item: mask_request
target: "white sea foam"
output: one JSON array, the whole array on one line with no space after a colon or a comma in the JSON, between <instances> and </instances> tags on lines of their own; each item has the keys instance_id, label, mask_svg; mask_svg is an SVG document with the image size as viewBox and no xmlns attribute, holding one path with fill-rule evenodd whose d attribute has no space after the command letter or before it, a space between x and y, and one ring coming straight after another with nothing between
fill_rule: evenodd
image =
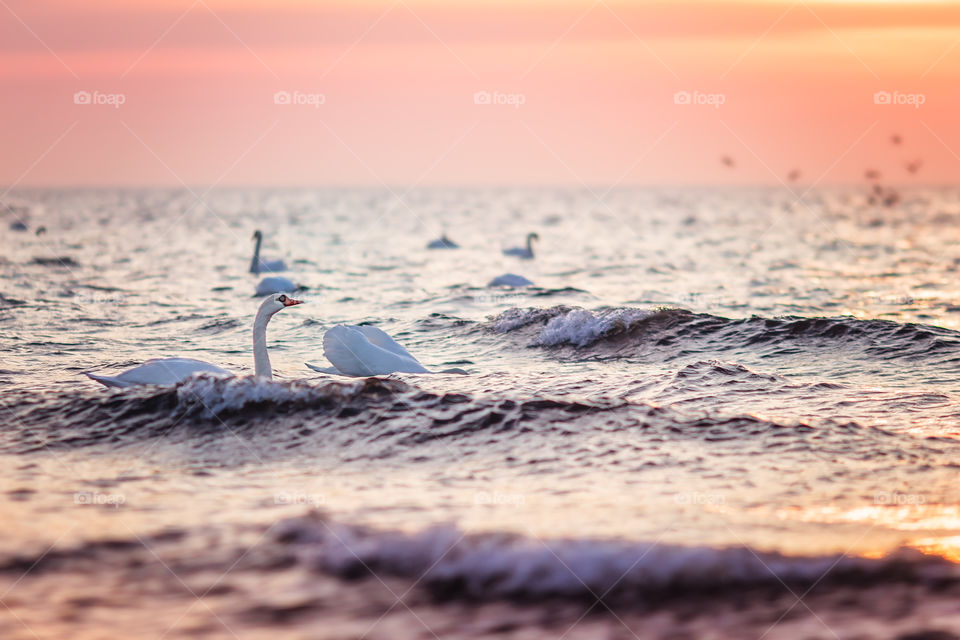
<instances>
[{"instance_id":1,"label":"white sea foam","mask_svg":"<svg viewBox=\"0 0 960 640\"><path fill-rule=\"evenodd\" d=\"M494 332L501 333L508 333L522 327L544 321L557 315L562 313L567 309L564 307L555 307L550 309L516 308L512 308L507 310L493 318L491 327Z\"/></svg>"},{"instance_id":2,"label":"white sea foam","mask_svg":"<svg viewBox=\"0 0 960 640\"><path fill-rule=\"evenodd\" d=\"M183 408L214 416L226 412L239 411L245 407L258 404L303 405L334 401L342 401L360 393L369 384L365 381L334 382L317 385L299 381L280 381L266 380L252 376L225 378L201 375L193 377L181 384L176 389L178 404ZM393 382L377 381L381 384L400 384Z\"/></svg>"},{"instance_id":3,"label":"white sea foam","mask_svg":"<svg viewBox=\"0 0 960 640\"><path fill-rule=\"evenodd\" d=\"M650 316L651 312L633 308L614 308L600 310L593 312L582 309L574 309L550 319L540 333L539 343L546 346L569 344L580 347L590 344L602 337L630 328L633 324Z\"/></svg>"},{"instance_id":4,"label":"white sea foam","mask_svg":"<svg viewBox=\"0 0 960 640\"><path fill-rule=\"evenodd\" d=\"M306 517L286 521L280 526L281 538L302 545L305 560L318 569L335 574L354 574L363 571L416 578L423 576L424 585L455 584L468 595L479 598L565 596L588 596L612 591L633 592L673 587L711 588L732 584L810 583L829 573L835 578L856 574L876 577L896 567L902 576L907 571L925 575L953 575L958 570L952 565L907 549L881 560L833 555L803 557L757 552L745 547L678 546L645 542L593 539L544 539L506 534L478 534L465 536L456 526L438 526L412 533L373 530L324 522Z\"/></svg>"}]
</instances>

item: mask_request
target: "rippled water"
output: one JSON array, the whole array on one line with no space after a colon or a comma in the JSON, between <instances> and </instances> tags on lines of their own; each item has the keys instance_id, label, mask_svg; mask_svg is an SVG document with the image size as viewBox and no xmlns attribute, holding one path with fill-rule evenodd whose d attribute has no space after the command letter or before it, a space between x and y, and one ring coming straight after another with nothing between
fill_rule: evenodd
<instances>
[{"instance_id":1,"label":"rippled water","mask_svg":"<svg viewBox=\"0 0 960 640\"><path fill-rule=\"evenodd\" d=\"M17 568L41 561L67 601L84 593L65 579L91 558L136 558L156 546L178 575L202 576L204 548L227 566L240 557L255 564L244 576L350 575L365 566L388 576L403 576L477 599L724 584L816 580L824 571L910 575L933 564L947 573L960 558L960 311L958 290L960 191L940 189L910 191L894 209L868 206L865 193L853 188L817 192L799 202L775 190L617 190L607 194L554 190L417 190L402 197L378 190L217 191L200 200L182 191L22 191L8 200L29 207L28 225L48 233L4 231L0 273L0 391L3 511L18 526L2 531L0 559L15 581ZM323 363L322 332L340 322L377 324L435 370L459 366L470 375L397 375L356 381L315 374L303 362ZM308 304L278 313L267 330L275 381L254 380L250 336L257 278L247 273L255 228L265 232L264 257L285 259ZM198 357L239 373L238 379L195 379L176 387L108 391L81 375L85 371L116 373L151 357ZM541 236L535 261L502 257L499 249L521 243L528 230ZM488 289L487 281L506 272L522 274L537 285L527 290ZM427 251L424 244L445 230L461 250Z\"/></svg>"}]
</instances>

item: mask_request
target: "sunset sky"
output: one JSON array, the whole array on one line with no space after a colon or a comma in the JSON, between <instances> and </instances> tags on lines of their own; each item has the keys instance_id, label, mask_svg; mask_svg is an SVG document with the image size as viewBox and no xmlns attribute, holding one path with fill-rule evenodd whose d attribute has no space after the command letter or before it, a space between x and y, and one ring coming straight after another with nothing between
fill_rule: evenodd
<instances>
[{"instance_id":1,"label":"sunset sky","mask_svg":"<svg viewBox=\"0 0 960 640\"><path fill-rule=\"evenodd\" d=\"M756 183L779 184L792 168L802 170L801 183L860 182L865 168L876 168L891 182L955 182L960 172L960 3L888 1L692 0L680 2L631 2L611 0L365 0L361 1L251 0L0 0L0 74L3 84L0 183L6 186L61 185L482 185L515 184L602 185ZM922 158L924 165L914 176L905 171L905 163ZM95 104L75 104L76 93L87 92ZM876 92L888 92L894 104L877 104ZM719 161L725 154L735 159L732 169Z\"/></svg>"}]
</instances>

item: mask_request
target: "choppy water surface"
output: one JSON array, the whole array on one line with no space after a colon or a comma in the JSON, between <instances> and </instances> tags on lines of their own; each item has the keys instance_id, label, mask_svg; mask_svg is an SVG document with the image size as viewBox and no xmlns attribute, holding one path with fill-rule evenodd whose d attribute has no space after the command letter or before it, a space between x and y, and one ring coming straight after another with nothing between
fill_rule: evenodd
<instances>
[{"instance_id":1,"label":"choppy water surface","mask_svg":"<svg viewBox=\"0 0 960 640\"><path fill-rule=\"evenodd\" d=\"M950 572L960 557L960 292L958 288L960 191L918 189L893 208L874 208L853 188L818 192L799 203L778 191L616 190L600 199L588 191L512 190L418 190L399 200L387 190L216 191L202 201L183 191L23 191L7 199L29 207L28 225L47 227L45 235L4 230L0 274L2 510L0 561L12 580L36 562L39 585L54 576L66 602L85 591L65 580L92 559L125 558L132 567L147 550L184 575L203 576L197 557L242 562L244 579L292 581L276 589L299 594L315 575L349 576L361 568L412 579L479 599L760 582L815 580L825 572ZM353 380L313 374L302 363L323 363L323 330L340 322L377 324L433 368L463 367L469 374ZM249 268L254 228L266 233L265 258L285 257L307 303L276 315L267 331L276 380L253 380L250 327L258 302ZM83 371L116 372L150 358L180 355L204 359L242 374L233 380L194 379L178 387L105 390L82 375ZM504 258L499 249L520 243L529 230L542 238L535 261ZM538 286L525 290L488 290L487 281L507 271L524 275ZM424 245L445 230L462 249L427 252Z\"/></svg>"}]
</instances>

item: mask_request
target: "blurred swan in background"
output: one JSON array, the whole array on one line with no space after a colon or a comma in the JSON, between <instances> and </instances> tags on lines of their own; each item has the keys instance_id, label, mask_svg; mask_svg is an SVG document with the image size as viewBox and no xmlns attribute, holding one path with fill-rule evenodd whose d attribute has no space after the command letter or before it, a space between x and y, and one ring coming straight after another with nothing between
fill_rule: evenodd
<instances>
[{"instance_id":1,"label":"blurred swan in background","mask_svg":"<svg viewBox=\"0 0 960 640\"><path fill-rule=\"evenodd\" d=\"M141 385L165 385L176 384L195 374L204 373L231 376L231 372L206 362L187 358L152 359L139 366L112 377L85 373L90 378L108 387L127 387ZM272 379L272 371L266 344L266 327L273 315L284 309L302 303L284 294L276 294L265 299L258 310L253 327L255 374L259 378Z\"/></svg>"},{"instance_id":2,"label":"blurred swan in background","mask_svg":"<svg viewBox=\"0 0 960 640\"><path fill-rule=\"evenodd\" d=\"M261 296L270 295L276 293L291 293L301 288L288 278L280 276L269 276L261 279L256 288L256 295Z\"/></svg>"},{"instance_id":3,"label":"blurred swan in background","mask_svg":"<svg viewBox=\"0 0 960 640\"><path fill-rule=\"evenodd\" d=\"M286 271L287 267L283 260L264 260L260 258L260 254L263 236L261 230L256 230L252 236L256 241L254 253L251 264L250 271L252 273L258 275L262 272L275 272Z\"/></svg>"},{"instance_id":4,"label":"blurred swan in background","mask_svg":"<svg viewBox=\"0 0 960 640\"><path fill-rule=\"evenodd\" d=\"M323 373L360 377L383 375L394 373L434 373L427 369L411 354L386 333L377 327L356 325L337 325L328 330L323 337L324 355L334 366L325 368L305 362L308 368ZM460 369L448 369L440 373L467 373Z\"/></svg>"},{"instance_id":5,"label":"blurred swan in background","mask_svg":"<svg viewBox=\"0 0 960 640\"><path fill-rule=\"evenodd\" d=\"M509 273L498 276L487 284L488 287L513 287L517 288L522 287L534 286L534 283L528 279L520 275Z\"/></svg>"},{"instance_id":6,"label":"blurred swan in background","mask_svg":"<svg viewBox=\"0 0 960 640\"><path fill-rule=\"evenodd\" d=\"M534 256L532 241L540 239L537 233L533 232L527 235L526 242L526 247L515 247L503 250L504 255L517 257L525 259L532 259Z\"/></svg>"},{"instance_id":7,"label":"blurred swan in background","mask_svg":"<svg viewBox=\"0 0 960 640\"><path fill-rule=\"evenodd\" d=\"M430 241L427 245L426 249L458 249L459 245L447 237L445 231L440 238Z\"/></svg>"}]
</instances>

